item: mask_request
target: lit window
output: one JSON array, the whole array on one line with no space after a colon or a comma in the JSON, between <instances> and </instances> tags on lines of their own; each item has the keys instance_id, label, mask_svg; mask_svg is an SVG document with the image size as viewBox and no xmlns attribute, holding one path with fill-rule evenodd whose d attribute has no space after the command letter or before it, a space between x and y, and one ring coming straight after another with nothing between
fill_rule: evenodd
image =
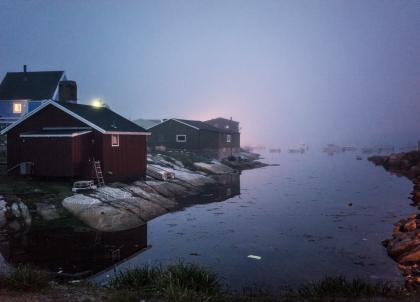
<instances>
[{"instance_id":1,"label":"lit window","mask_svg":"<svg viewBox=\"0 0 420 302\"><path fill-rule=\"evenodd\" d=\"M229 134L227 134L226 138L226 142L230 143L231 141L231 135Z\"/></svg>"},{"instance_id":2,"label":"lit window","mask_svg":"<svg viewBox=\"0 0 420 302\"><path fill-rule=\"evenodd\" d=\"M111 135L111 142L113 147L118 147L119 145L119 135Z\"/></svg>"},{"instance_id":3,"label":"lit window","mask_svg":"<svg viewBox=\"0 0 420 302\"><path fill-rule=\"evenodd\" d=\"M226 125L225 128L228 129L231 127L228 125Z\"/></svg>"},{"instance_id":4,"label":"lit window","mask_svg":"<svg viewBox=\"0 0 420 302\"><path fill-rule=\"evenodd\" d=\"M176 142L180 142L184 143L188 140L187 139L186 135L176 135Z\"/></svg>"},{"instance_id":5,"label":"lit window","mask_svg":"<svg viewBox=\"0 0 420 302\"><path fill-rule=\"evenodd\" d=\"M20 114L18 113L22 113L22 103L13 103L13 113Z\"/></svg>"}]
</instances>

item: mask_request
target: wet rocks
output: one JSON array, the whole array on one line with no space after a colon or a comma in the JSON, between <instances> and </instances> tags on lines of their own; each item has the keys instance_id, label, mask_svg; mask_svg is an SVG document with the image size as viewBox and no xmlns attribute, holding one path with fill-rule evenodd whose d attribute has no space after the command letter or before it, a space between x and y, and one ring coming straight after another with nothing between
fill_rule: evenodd
<instances>
[{"instance_id":1,"label":"wet rocks","mask_svg":"<svg viewBox=\"0 0 420 302\"><path fill-rule=\"evenodd\" d=\"M45 220L47 221L54 220L60 218L60 214L58 211L58 210L55 205L47 202L40 202L35 204L36 206L37 213Z\"/></svg>"},{"instance_id":2,"label":"wet rocks","mask_svg":"<svg viewBox=\"0 0 420 302\"><path fill-rule=\"evenodd\" d=\"M384 165L384 164L387 160L387 156L370 156L372 157L368 157L368 160L372 162L376 165Z\"/></svg>"},{"instance_id":3,"label":"wet rocks","mask_svg":"<svg viewBox=\"0 0 420 302\"><path fill-rule=\"evenodd\" d=\"M395 226L392 238L383 242L384 246L386 246L388 253L394 260L400 264L400 267L406 279L407 286L409 289L420 290L420 214L412 214L409 218L401 220Z\"/></svg>"},{"instance_id":4,"label":"wet rocks","mask_svg":"<svg viewBox=\"0 0 420 302\"><path fill-rule=\"evenodd\" d=\"M386 240L382 243L386 246L389 255L398 263L403 274L406 280L407 288L411 290L420 291L420 214L415 214L396 223L391 239ZM392 154L389 156L372 156L367 159L377 165L382 165L386 170L399 175L403 175L412 180L414 187L411 195L412 205L420 208L420 152L414 151L404 153Z\"/></svg>"},{"instance_id":5,"label":"wet rocks","mask_svg":"<svg viewBox=\"0 0 420 302\"><path fill-rule=\"evenodd\" d=\"M194 163L194 167L201 171L212 174L227 174L236 172L233 169L228 166L223 164L218 161L213 160L211 163L198 162Z\"/></svg>"},{"instance_id":6,"label":"wet rocks","mask_svg":"<svg viewBox=\"0 0 420 302\"><path fill-rule=\"evenodd\" d=\"M176 179L169 181L150 180L144 181L137 181L131 184L115 183L108 186L101 187L94 191L83 194L78 194L65 198L62 203L63 207L86 224L95 229L101 231L106 232L126 230L136 227L158 216L162 215L179 206L177 200L185 198L199 193L201 187L215 183L214 179L207 176L180 168L182 170L176 170ZM173 169L166 166L165 169Z\"/></svg>"},{"instance_id":7,"label":"wet rocks","mask_svg":"<svg viewBox=\"0 0 420 302\"><path fill-rule=\"evenodd\" d=\"M31 225L32 219L28 208L25 203L19 200L12 202L6 200L0 196L0 228L7 229L13 232L16 232L27 229Z\"/></svg>"}]
</instances>

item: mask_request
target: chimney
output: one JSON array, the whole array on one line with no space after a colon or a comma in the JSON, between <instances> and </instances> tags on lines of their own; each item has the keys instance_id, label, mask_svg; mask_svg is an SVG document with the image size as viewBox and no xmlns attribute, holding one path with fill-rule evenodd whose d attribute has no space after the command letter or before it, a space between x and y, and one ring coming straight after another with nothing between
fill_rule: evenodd
<instances>
[{"instance_id":1,"label":"chimney","mask_svg":"<svg viewBox=\"0 0 420 302\"><path fill-rule=\"evenodd\" d=\"M27 71L27 65L25 65L27 64L23 65L23 70L25 74Z\"/></svg>"},{"instance_id":2,"label":"chimney","mask_svg":"<svg viewBox=\"0 0 420 302\"><path fill-rule=\"evenodd\" d=\"M65 81L60 81L59 84L59 102L73 103L77 103L77 85L75 81L71 81L67 80Z\"/></svg>"}]
</instances>

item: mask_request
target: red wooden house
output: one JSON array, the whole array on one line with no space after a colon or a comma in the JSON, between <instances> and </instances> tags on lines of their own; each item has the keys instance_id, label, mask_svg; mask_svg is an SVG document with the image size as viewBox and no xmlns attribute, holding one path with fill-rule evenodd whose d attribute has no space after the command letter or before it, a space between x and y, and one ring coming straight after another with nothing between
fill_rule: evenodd
<instances>
[{"instance_id":1,"label":"red wooden house","mask_svg":"<svg viewBox=\"0 0 420 302\"><path fill-rule=\"evenodd\" d=\"M147 132L141 127L105 107L96 107L72 103L48 101L13 124L3 130L0 134L7 134L8 169L18 170L22 163L30 163L33 175L49 177L66 177L78 179L95 179L94 161L99 161L101 166L105 181L129 180L144 177L146 172L147 156Z\"/></svg>"}]
</instances>

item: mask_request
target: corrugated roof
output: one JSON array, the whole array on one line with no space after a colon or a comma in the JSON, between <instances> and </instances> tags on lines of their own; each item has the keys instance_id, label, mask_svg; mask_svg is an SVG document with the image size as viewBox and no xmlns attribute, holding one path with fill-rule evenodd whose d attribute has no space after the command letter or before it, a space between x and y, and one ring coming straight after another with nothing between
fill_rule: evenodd
<instances>
[{"instance_id":1,"label":"corrugated roof","mask_svg":"<svg viewBox=\"0 0 420 302\"><path fill-rule=\"evenodd\" d=\"M40 72L8 72L4 78L0 85L0 100L30 99L35 100L39 100L52 99L55 91L64 72L65 71L44 71Z\"/></svg>"}]
</instances>

